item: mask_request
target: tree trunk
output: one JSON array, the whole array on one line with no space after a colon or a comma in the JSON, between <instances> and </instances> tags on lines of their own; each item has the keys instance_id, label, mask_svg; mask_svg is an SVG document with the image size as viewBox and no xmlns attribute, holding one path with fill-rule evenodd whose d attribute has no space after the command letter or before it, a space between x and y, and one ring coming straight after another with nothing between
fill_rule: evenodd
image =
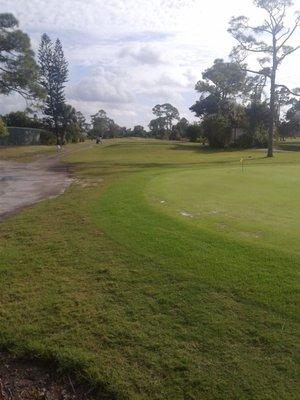
<instances>
[{"instance_id":1,"label":"tree trunk","mask_svg":"<svg viewBox=\"0 0 300 400\"><path fill-rule=\"evenodd\" d=\"M270 115L268 131L268 151L267 156L269 157L273 157L273 138L274 134L275 118L275 79L272 75L271 79L270 100Z\"/></svg>"},{"instance_id":2,"label":"tree trunk","mask_svg":"<svg viewBox=\"0 0 300 400\"><path fill-rule=\"evenodd\" d=\"M276 40L275 35L274 33L273 40L273 61L271 74L270 93L270 115L269 119L268 136L268 148L267 157L273 157L273 141L275 122L276 113L275 100L275 87L276 81L277 61L277 57Z\"/></svg>"},{"instance_id":3,"label":"tree trunk","mask_svg":"<svg viewBox=\"0 0 300 400\"><path fill-rule=\"evenodd\" d=\"M61 145L60 140L59 134L59 130L58 125L57 118L54 118L54 129L56 137L56 143L57 147L59 145Z\"/></svg>"}]
</instances>

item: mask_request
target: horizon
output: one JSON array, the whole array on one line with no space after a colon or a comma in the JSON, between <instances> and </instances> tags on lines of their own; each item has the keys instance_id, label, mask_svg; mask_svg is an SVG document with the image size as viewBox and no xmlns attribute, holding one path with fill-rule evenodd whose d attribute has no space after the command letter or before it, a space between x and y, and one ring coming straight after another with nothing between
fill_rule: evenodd
<instances>
[{"instance_id":1,"label":"horizon","mask_svg":"<svg viewBox=\"0 0 300 400\"><path fill-rule=\"evenodd\" d=\"M34 51L37 51L41 35L45 32L53 39L60 38L69 66L69 80L66 86L66 100L87 117L102 109L121 126L132 127L137 124L147 127L153 117L152 109L156 104L169 103L178 108L181 117L186 117L191 123L199 119L188 109L199 97L194 87L205 69L211 66L216 58L228 59L228 55L235 42L227 30L230 17L244 14L255 19L261 18L264 14L254 7L251 0L231 0L222 5L218 0L206 1L184 0L180 1L162 0L143 1L93 0L87 5L79 1L66 0L62 6L57 0L46 1L44 0L34 1L29 4L23 0L12 1L4 0L0 11L13 13L19 21L19 27L29 35ZM300 52L295 52L279 70L279 81L292 87L299 86L299 70ZM25 108L26 104L19 95L0 96L0 113L5 113ZM299 30L291 43L300 41ZM293 12L300 6L299 0L294 2Z\"/></svg>"}]
</instances>

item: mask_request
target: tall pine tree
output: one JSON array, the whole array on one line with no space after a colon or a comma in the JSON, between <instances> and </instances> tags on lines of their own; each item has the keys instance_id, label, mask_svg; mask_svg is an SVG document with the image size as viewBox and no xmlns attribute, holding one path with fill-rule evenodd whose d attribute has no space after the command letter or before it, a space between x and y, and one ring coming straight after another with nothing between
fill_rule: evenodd
<instances>
[{"instance_id":1,"label":"tall pine tree","mask_svg":"<svg viewBox=\"0 0 300 400\"><path fill-rule=\"evenodd\" d=\"M57 144L62 144L64 140L64 133L63 124L65 104L65 97L64 90L68 77L68 64L65 59L61 43L58 38L54 44L53 43L47 34L43 34L41 40L38 54L41 73L41 84L44 88L47 94L47 95L43 112L47 117L48 122L56 134Z\"/></svg>"}]
</instances>

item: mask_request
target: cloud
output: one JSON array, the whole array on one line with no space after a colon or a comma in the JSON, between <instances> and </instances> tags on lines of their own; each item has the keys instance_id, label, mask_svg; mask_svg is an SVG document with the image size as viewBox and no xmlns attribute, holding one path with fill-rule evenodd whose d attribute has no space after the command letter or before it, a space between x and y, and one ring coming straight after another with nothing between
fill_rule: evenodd
<instances>
[{"instance_id":1,"label":"cloud","mask_svg":"<svg viewBox=\"0 0 300 400\"><path fill-rule=\"evenodd\" d=\"M14 12L20 23L20 28L29 33L35 50L37 49L41 34L46 31L53 38L59 37L62 41L66 57L69 61L70 75L66 93L68 101L88 115L95 113L99 108L104 108L117 123L132 126L139 123L146 126L152 117L151 110L156 103L170 102L179 109L181 115L195 119L188 109L198 97L194 89L195 84L201 77L203 71L210 66L215 58L226 58L235 42L227 32L228 21L232 15L246 14L258 22L261 18L261 13L254 8L252 0L203 1L197 0L63 0L1 0L1 12ZM297 79L298 75L299 54L295 54L279 71L279 80L283 83L287 83L292 87L299 86ZM0 101L0 112L6 112L12 109L24 108L22 98L1 96Z\"/></svg>"},{"instance_id":2,"label":"cloud","mask_svg":"<svg viewBox=\"0 0 300 400\"><path fill-rule=\"evenodd\" d=\"M148 47L145 46L137 50L135 50L130 48L126 48L122 49L119 53L120 57L131 57L131 58L139 63L144 64L155 65L163 63L161 56L157 51Z\"/></svg>"},{"instance_id":3,"label":"cloud","mask_svg":"<svg viewBox=\"0 0 300 400\"><path fill-rule=\"evenodd\" d=\"M108 105L122 103L129 103L133 101L133 96L122 82L119 76L104 69L98 69L90 74L90 76L83 78L79 82L68 89L68 96L71 100L96 102L100 102Z\"/></svg>"}]
</instances>

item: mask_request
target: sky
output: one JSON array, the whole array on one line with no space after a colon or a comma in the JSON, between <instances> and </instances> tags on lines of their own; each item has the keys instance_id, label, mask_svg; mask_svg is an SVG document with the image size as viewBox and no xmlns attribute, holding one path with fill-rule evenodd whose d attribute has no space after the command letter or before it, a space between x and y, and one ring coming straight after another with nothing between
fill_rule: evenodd
<instances>
[{"instance_id":1,"label":"sky","mask_svg":"<svg viewBox=\"0 0 300 400\"><path fill-rule=\"evenodd\" d=\"M222 58L226 60L235 42L227 31L229 21L232 16L245 15L252 19L256 24L263 19L263 12L253 6L253 0L31 0L0 0L0 12L11 12L18 18L21 29L30 35L33 49L37 50L41 35L45 32L54 40L58 37L62 42L66 58L69 64L69 80L66 86L66 101L88 116L102 109L121 126L132 127L137 124L147 126L152 118L152 107L157 104L170 103L179 109L180 115L192 121L197 119L188 109L198 98L197 93L194 89L196 82L201 79L203 71L212 65L215 58ZM289 58L279 71L279 81L293 88L300 85L300 50ZM18 96L0 96L0 114L25 108L25 102ZM293 40L293 44L300 44L300 28ZM293 12L300 7L300 0L295 0Z\"/></svg>"}]
</instances>

